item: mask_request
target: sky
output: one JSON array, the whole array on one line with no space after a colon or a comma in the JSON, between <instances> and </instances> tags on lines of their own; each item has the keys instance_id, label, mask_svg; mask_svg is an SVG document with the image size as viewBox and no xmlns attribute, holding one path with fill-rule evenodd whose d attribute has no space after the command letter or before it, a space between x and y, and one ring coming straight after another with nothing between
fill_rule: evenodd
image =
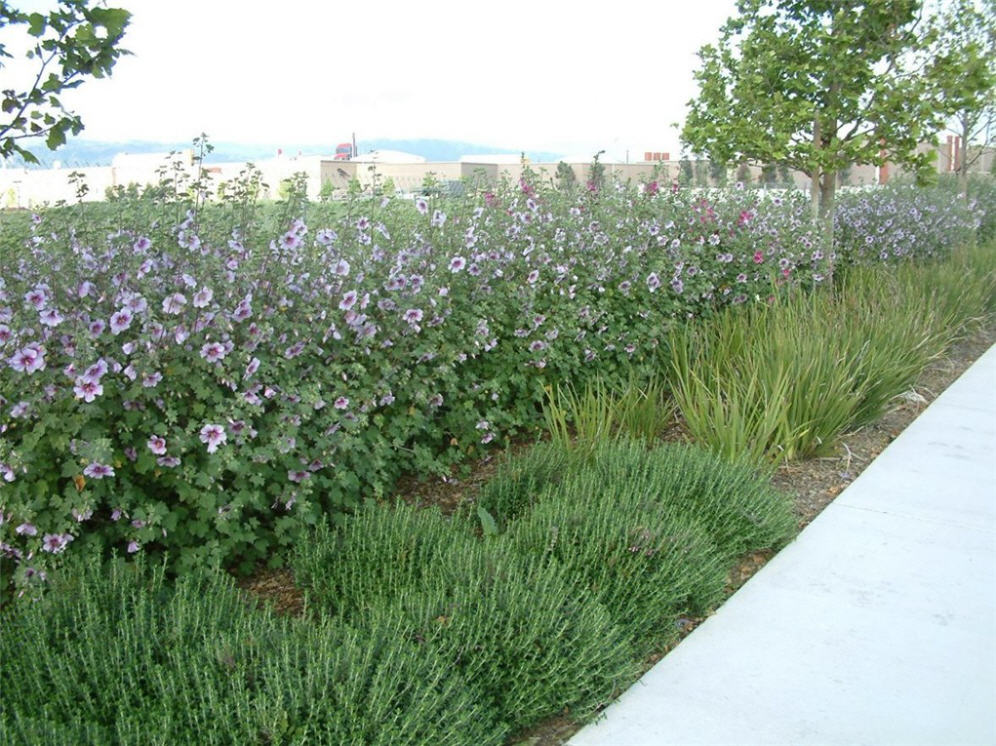
<instances>
[{"instance_id":1,"label":"sky","mask_svg":"<svg viewBox=\"0 0 996 746\"><path fill-rule=\"evenodd\" d=\"M327 144L329 150L355 133L358 140L432 138L458 140L491 147L589 156L603 148L614 159L640 160L646 150L679 153L678 124L696 90L692 75L700 46L717 41L719 26L735 11L735 0L664 1L626 0L583 4L558 0L503 0L495 4L463 0L368 0L354 5L298 0L265 3L248 0L111 0L105 4L127 8L133 15L122 45L133 54L119 60L110 79L88 81L63 99L84 119L86 139L186 141L205 131L213 142ZM13 0L10 4L24 11L53 6L52 0ZM16 71L8 65L4 78Z\"/></svg>"}]
</instances>

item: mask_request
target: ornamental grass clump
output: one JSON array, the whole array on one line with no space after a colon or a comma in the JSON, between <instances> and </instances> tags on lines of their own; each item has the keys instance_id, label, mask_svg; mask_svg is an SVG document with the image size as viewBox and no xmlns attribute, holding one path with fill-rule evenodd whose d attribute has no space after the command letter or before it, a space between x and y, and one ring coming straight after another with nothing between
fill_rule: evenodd
<instances>
[{"instance_id":1,"label":"ornamental grass clump","mask_svg":"<svg viewBox=\"0 0 996 746\"><path fill-rule=\"evenodd\" d=\"M434 510L418 510L409 506L368 505L336 532L322 531L298 563L298 579L306 589L313 609L336 614L347 624L397 625L402 637L451 665L485 696L511 727L521 728L566 710L581 721L607 702L636 673L637 664L626 634L563 565L536 561L495 539L479 540L470 533L469 525L457 526Z\"/></svg>"},{"instance_id":2,"label":"ornamental grass clump","mask_svg":"<svg viewBox=\"0 0 996 746\"><path fill-rule=\"evenodd\" d=\"M841 317L828 295L794 293L781 300L773 299L770 304L756 304L739 313L725 312L703 322L675 328L671 335L673 388L681 415L694 438L729 459L747 458L774 463L819 454L851 423L860 401L855 374L847 364L847 346L841 336L847 333L848 321Z\"/></svg>"},{"instance_id":3,"label":"ornamental grass clump","mask_svg":"<svg viewBox=\"0 0 996 746\"><path fill-rule=\"evenodd\" d=\"M0 730L18 743L216 744L339 743L413 744L501 744L504 733L478 691L461 679L447 662L409 641L386 618L354 628L341 623L308 625L250 608L224 573L191 574L167 586L162 568L139 563L106 565L74 558L40 602L20 605L5 617L0 644L6 682L0 708Z\"/></svg>"},{"instance_id":4,"label":"ornamental grass clump","mask_svg":"<svg viewBox=\"0 0 996 746\"><path fill-rule=\"evenodd\" d=\"M605 441L622 438L636 438L651 442L674 418L674 407L659 376L655 374L643 385L632 372L625 384L616 391L600 375L589 381L580 390L571 384L546 387L547 398L544 407L544 419L552 440L567 448L592 448Z\"/></svg>"}]
</instances>

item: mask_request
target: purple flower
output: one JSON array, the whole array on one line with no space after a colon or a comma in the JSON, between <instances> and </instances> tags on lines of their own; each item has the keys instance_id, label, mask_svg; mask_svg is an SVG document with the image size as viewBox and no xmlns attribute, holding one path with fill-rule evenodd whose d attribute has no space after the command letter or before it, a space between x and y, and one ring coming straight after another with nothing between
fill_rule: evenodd
<instances>
[{"instance_id":1,"label":"purple flower","mask_svg":"<svg viewBox=\"0 0 996 746\"><path fill-rule=\"evenodd\" d=\"M240 322L244 321L251 317L252 311L250 300L247 298L240 302L232 314L232 317L235 321Z\"/></svg>"},{"instance_id":2,"label":"purple flower","mask_svg":"<svg viewBox=\"0 0 996 746\"><path fill-rule=\"evenodd\" d=\"M661 284L659 276L655 273L651 273L647 278L646 282L648 287L651 292L654 292Z\"/></svg>"},{"instance_id":3,"label":"purple flower","mask_svg":"<svg viewBox=\"0 0 996 746\"><path fill-rule=\"evenodd\" d=\"M142 380L142 386L148 388L155 388L162 380L162 374L157 371L151 372L153 373L143 375Z\"/></svg>"},{"instance_id":4,"label":"purple flower","mask_svg":"<svg viewBox=\"0 0 996 746\"><path fill-rule=\"evenodd\" d=\"M415 204L416 208L420 214L424 215L428 213L428 204L425 199L420 197L415 200Z\"/></svg>"},{"instance_id":5,"label":"purple flower","mask_svg":"<svg viewBox=\"0 0 996 746\"><path fill-rule=\"evenodd\" d=\"M245 370L244 379L248 379L249 378L256 373L260 366L260 361L258 357L253 357L250 361Z\"/></svg>"},{"instance_id":6,"label":"purple flower","mask_svg":"<svg viewBox=\"0 0 996 746\"><path fill-rule=\"evenodd\" d=\"M218 364L226 356L227 352L225 345L215 342L213 343L207 343L203 345L200 351L201 357L211 363Z\"/></svg>"},{"instance_id":7,"label":"purple flower","mask_svg":"<svg viewBox=\"0 0 996 746\"><path fill-rule=\"evenodd\" d=\"M35 309L40 311L45 308L48 298L44 289L40 287L35 288L24 295L25 302L35 307Z\"/></svg>"},{"instance_id":8,"label":"purple flower","mask_svg":"<svg viewBox=\"0 0 996 746\"><path fill-rule=\"evenodd\" d=\"M143 254L151 247L152 243L150 239L144 236L142 236L137 239L133 245L133 250L138 254Z\"/></svg>"},{"instance_id":9,"label":"purple flower","mask_svg":"<svg viewBox=\"0 0 996 746\"><path fill-rule=\"evenodd\" d=\"M339 276L348 276L350 272L350 264L344 259L340 259L337 263L333 269L334 273Z\"/></svg>"},{"instance_id":10,"label":"purple flower","mask_svg":"<svg viewBox=\"0 0 996 746\"><path fill-rule=\"evenodd\" d=\"M102 464L98 462L93 462L83 469L83 474L94 479L102 479L106 477L112 477L116 474L114 468L109 465Z\"/></svg>"},{"instance_id":11,"label":"purple flower","mask_svg":"<svg viewBox=\"0 0 996 746\"><path fill-rule=\"evenodd\" d=\"M423 317L423 311L416 308L410 308L403 313L403 318L408 324L414 325L421 321Z\"/></svg>"},{"instance_id":12,"label":"purple flower","mask_svg":"<svg viewBox=\"0 0 996 746\"><path fill-rule=\"evenodd\" d=\"M84 377L77 377L74 387L74 392L77 399L82 399L87 403L93 402L97 396L100 396L103 392L102 384L97 381Z\"/></svg>"},{"instance_id":13,"label":"purple flower","mask_svg":"<svg viewBox=\"0 0 996 746\"><path fill-rule=\"evenodd\" d=\"M175 456L162 456L157 459L157 464L162 467L167 468L172 468L178 466L181 461L179 457Z\"/></svg>"},{"instance_id":14,"label":"purple flower","mask_svg":"<svg viewBox=\"0 0 996 746\"><path fill-rule=\"evenodd\" d=\"M527 282L530 284L534 284L538 280L539 276L539 271L534 269L529 274L527 277Z\"/></svg>"},{"instance_id":15,"label":"purple flower","mask_svg":"<svg viewBox=\"0 0 996 746\"><path fill-rule=\"evenodd\" d=\"M57 554L63 551L68 544L74 538L69 534L46 534L43 539L42 550L50 553Z\"/></svg>"},{"instance_id":16,"label":"purple flower","mask_svg":"<svg viewBox=\"0 0 996 746\"><path fill-rule=\"evenodd\" d=\"M163 437L156 435L151 435L147 442L147 446L152 453L158 455L165 455L167 447L166 441Z\"/></svg>"},{"instance_id":17,"label":"purple flower","mask_svg":"<svg viewBox=\"0 0 996 746\"><path fill-rule=\"evenodd\" d=\"M29 345L16 352L8 361L9 366L15 370L29 374L44 369L45 365L44 356L44 350L37 345Z\"/></svg>"},{"instance_id":18,"label":"purple flower","mask_svg":"<svg viewBox=\"0 0 996 746\"><path fill-rule=\"evenodd\" d=\"M127 553L134 553L138 552L141 548L140 542L133 540L128 543L127 548Z\"/></svg>"},{"instance_id":19,"label":"purple flower","mask_svg":"<svg viewBox=\"0 0 996 746\"><path fill-rule=\"evenodd\" d=\"M51 308L43 311L40 315L40 321L43 325L51 327L56 327L64 321L64 317L59 313L57 309Z\"/></svg>"},{"instance_id":20,"label":"purple flower","mask_svg":"<svg viewBox=\"0 0 996 746\"><path fill-rule=\"evenodd\" d=\"M126 308L123 308L110 316L110 327L112 334L116 335L129 328L133 320L133 316L130 310Z\"/></svg>"},{"instance_id":21,"label":"purple flower","mask_svg":"<svg viewBox=\"0 0 996 746\"><path fill-rule=\"evenodd\" d=\"M449 268L451 272L455 273L460 271L466 266L466 261L463 257L459 256L454 256L451 260L449 264Z\"/></svg>"},{"instance_id":22,"label":"purple flower","mask_svg":"<svg viewBox=\"0 0 996 746\"><path fill-rule=\"evenodd\" d=\"M227 435L224 429L221 425L213 424L205 424L200 431L200 440L207 445L207 453L213 453L217 450L218 446L225 443L227 439Z\"/></svg>"},{"instance_id":23,"label":"purple flower","mask_svg":"<svg viewBox=\"0 0 996 746\"><path fill-rule=\"evenodd\" d=\"M435 227L442 227L446 220L446 214L437 209L433 213L431 224Z\"/></svg>"},{"instance_id":24,"label":"purple flower","mask_svg":"<svg viewBox=\"0 0 996 746\"><path fill-rule=\"evenodd\" d=\"M349 399L345 397L341 396L335 400L333 404L334 408L340 410L344 410L348 408L349 404Z\"/></svg>"},{"instance_id":25,"label":"purple flower","mask_svg":"<svg viewBox=\"0 0 996 746\"><path fill-rule=\"evenodd\" d=\"M338 306L340 310L347 311L351 309L356 303L358 296L356 291L350 290L343 295Z\"/></svg>"},{"instance_id":26,"label":"purple flower","mask_svg":"<svg viewBox=\"0 0 996 746\"><path fill-rule=\"evenodd\" d=\"M295 471L288 471L288 479L293 482L300 483L311 477L309 472L301 470Z\"/></svg>"},{"instance_id":27,"label":"purple flower","mask_svg":"<svg viewBox=\"0 0 996 746\"><path fill-rule=\"evenodd\" d=\"M203 287L193 296L192 305L197 308L204 308L209 305L213 297L213 291L207 287Z\"/></svg>"},{"instance_id":28,"label":"purple flower","mask_svg":"<svg viewBox=\"0 0 996 746\"><path fill-rule=\"evenodd\" d=\"M173 293L165 298L162 304L162 308L165 313L176 315L181 313L187 301L184 295L177 293Z\"/></svg>"},{"instance_id":29,"label":"purple flower","mask_svg":"<svg viewBox=\"0 0 996 746\"><path fill-rule=\"evenodd\" d=\"M19 535L34 536L38 533L37 529L33 524L25 522L16 527L15 532Z\"/></svg>"}]
</instances>

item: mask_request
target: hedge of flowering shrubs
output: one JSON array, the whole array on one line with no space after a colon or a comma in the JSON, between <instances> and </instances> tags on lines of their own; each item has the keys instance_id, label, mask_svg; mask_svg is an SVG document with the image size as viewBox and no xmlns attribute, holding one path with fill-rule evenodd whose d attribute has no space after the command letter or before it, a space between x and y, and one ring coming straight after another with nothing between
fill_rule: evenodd
<instances>
[{"instance_id":1,"label":"hedge of flowering shrubs","mask_svg":"<svg viewBox=\"0 0 996 746\"><path fill-rule=\"evenodd\" d=\"M128 553L168 551L180 570L207 562L250 567L264 559L276 563L309 525L353 509L363 497L383 495L402 471L431 472L536 424L545 385L601 376L648 375L661 367L660 341L671 324L770 294L772 283L821 284L832 270L799 194L769 199L751 190L693 193L652 184L562 194L527 178L459 201L354 198L343 204L312 204L293 199L267 224L246 218L248 199L236 210L178 199L150 206L145 200L50 211L4 224L0 288L0 542L4 575L23 585L43 579L48 559L86 544Z\"/></svg>"},{"instance_id":2,"label":"hedge of flowering shrubs","mask_svg":"<svg viewBox=\"0 0 996 746\"><path fill-rule=\"evenodd\" d=\"M958 198L954 191L942 188L928 189L901 183L882 188L867 188L843 193L839 199L835 215L834 228L835 245L841 260L848 264L872 262L894 262L912 258L917 259L946 256L953 248L973 241L987 211L993 209L973 198L967 201Z\"/></svg>"}]
</instances>

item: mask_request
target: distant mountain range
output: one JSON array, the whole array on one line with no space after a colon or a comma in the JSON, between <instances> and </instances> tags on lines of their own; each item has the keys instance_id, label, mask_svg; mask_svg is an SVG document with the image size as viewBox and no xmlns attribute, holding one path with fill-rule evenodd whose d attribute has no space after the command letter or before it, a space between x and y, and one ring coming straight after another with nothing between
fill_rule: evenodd
<instances>
[{"instance_id":1,"label":"distant mountain range","mask_svg":"<svg viewBox=\"0 0 996 746\"><path fill-rule=\"evenodd\" d=\"M7 165L34 168L51 168L57 161L62 168L79 168L91 166L108 166L116 154L167 153L191 148L191 142L133 141L108 142L82 139L73 139L56 151L48 151L43 142L22 144L39 158L40 165L25 164L14 158ZM517 154L523 151L490 147L452 140L425 139L395 140L376 139L357 141L357 148L360 154L376 150L397 150L421 156L432 162L457 161L463 155L498 154ZM248 144L219 142L212 144L214 149L204 162L241 162L262 160L275 157L279 148L285 156L308 155L333 155L337 143L309 144ZM563 155L547 152L525 151L526 156L533 162L557 162Z\"/></svg>"}]
</instances>

